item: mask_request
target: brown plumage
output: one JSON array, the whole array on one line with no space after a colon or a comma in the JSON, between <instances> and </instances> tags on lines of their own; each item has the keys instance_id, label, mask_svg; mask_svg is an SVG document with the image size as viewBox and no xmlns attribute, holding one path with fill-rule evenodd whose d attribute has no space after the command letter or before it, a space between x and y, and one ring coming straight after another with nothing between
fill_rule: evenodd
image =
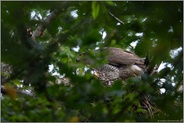
<instances>
[{"instance_id":1,"label":"brown plumage","mask_svg":"<svg viewBox=\"0 0 184 123\"><path fill-rule=\"evenodd\" d=\"M125 51L120 48L110 47L105 47L98 50L96 50L93 52L94 54L93 58L90 58L90 55L84 54L86 55L82 54L83 58L79 57L78 61L82 61L94 67L95 67L95 76L96 76L101 80L106 82L107 83L112 83L114 80L119 79L125 80L131 77L137 77L141 75L144 71L145 69L144 60L138 56L133 53L129 51ZM101 63L99 66L98 62ZM106 62L101 62L104 61Z\"/></svg>"},{"instance_id":2,"label":"brown plumage","mask_svg":"<svg viewBox=\"0 0 184 123\"><path fill-rule=\"evenodd\" d=\"M108 78L107 81L110 80L114 80L120 78L123 80L125 80L131 77L135 77L139 76L143 73L145 68L144 61L144 60L133 53L128 51L124 51L120 48L108 47L106 47L101 49L102 53L107 53L107 57L106 57L109 65L110 66L106 66L104 64L100 69L97 69L99 74L99 78L100 80L102 76L104 81L105 76L106 77ZM113 69L117 68L119 73L113 73L115 76L120 75L117 77L112 77L113 75L111 77L111 79L109 79L109 73L112 73L112 67L110 67L108 67L113 65ZM103 69L104 66L107 68L105 70ZM110 69L108 71L108 68L107 67ZM102 75L103 73L103 77Z\"/></svg>"},{"instance_id":3,"label":"brown plumage","mask_svg":"<svg viewBox=\"0 0 184 123\"><path fill-rule=\"evenodd\" d=\"M136 65L143 69L145 68L144 61L144 60L136 55L132 52L128 51L124 51L120 48L108 47L110 48L103 48L103 49L108 51L108 63L114 66L118 66L117 67L124 65Z\"/></svg>"}]
</instances>

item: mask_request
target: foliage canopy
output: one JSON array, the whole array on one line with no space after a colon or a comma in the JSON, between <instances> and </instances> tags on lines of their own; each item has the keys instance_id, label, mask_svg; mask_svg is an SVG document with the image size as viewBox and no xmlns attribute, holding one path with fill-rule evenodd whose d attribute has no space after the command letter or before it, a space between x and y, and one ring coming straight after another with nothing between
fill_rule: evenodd
<instances>
[{"instance_id":1,"label":"foliage canopy","mask_svg":"<svg viewBox=\"0 0 184 123\"><path fill-rule=\"evenodd\" d=\"M81 2L53 2L49 1L45 2L9 2L1 1L1 54L1 62L11 68L9 73L1 65L2 69L1 73L2 79L1 84L6 90L1 99L2 105L1 121L58 121L109 121L113 122L136 121L157 121L168 120L181 121L183 118L183 92L179 92L178 89L182 84L183 80L183 2L131 2L119 1L107 2L103 1L99 2L95 1L91 2L79 1ZM87 51L91 52L98 47L118 47L131 50L141 57L148 57L151 66L159 65L164 62L165 67L155 75L151 76L146 76L145 80L134 78L130 78L124 87L120 81L115 81L112 87L104 87L96 78L91 75L90 69L84 72L86 64L75 62L79 54ZM140 105L143 91L149 93L150 100L155 103L159 111L154 113L154 117L151 118L145 114L142 108L133 109L132 105ZM58 81L66 82L68 79L72 85L67 85L62 83L58 84ZM54 73L57 72L65 78L58 78ZM163 94L159 93L161 88L166 90ZM137 93L129 93L132 88ZM28 93L31 89L35 95ZM49 66L54 66L52 71Z\"/></svg>"}]
</instances>

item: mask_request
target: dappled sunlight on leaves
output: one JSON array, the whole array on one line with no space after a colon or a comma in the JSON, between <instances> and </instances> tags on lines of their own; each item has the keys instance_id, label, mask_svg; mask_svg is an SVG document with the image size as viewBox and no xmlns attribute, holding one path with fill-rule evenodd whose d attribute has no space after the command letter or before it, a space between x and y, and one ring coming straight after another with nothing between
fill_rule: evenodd
<instances>
[{"instance_id":1,"label":"dappled sunlight on leaves","mask_svg":"<svg viewBox=\"0 0 184 123\"><path fill-rule=\"evenodd\" d=\"M1 76L2 80L1 85L1 101L2 115L1 121L8 122L139 122L176 121L181 121L183 117L183 58L183 7L182 2L178 1L160 2L154 1L150 2L122 1L82 1L78 2L74 1L66 1L24 2L2 1L1 4L1 35L2 39L1 44ZM146 59L145 64L156 71L152 73L142 72L141 76L136 76L123 80L120 79L114 80L110 86L105 86L103 81L99 80L94 74L95 70L108 63L107 52L101 52L102 47L117 47L126 50L132 51L141 58Z\"/></svg>"}]
</instances>

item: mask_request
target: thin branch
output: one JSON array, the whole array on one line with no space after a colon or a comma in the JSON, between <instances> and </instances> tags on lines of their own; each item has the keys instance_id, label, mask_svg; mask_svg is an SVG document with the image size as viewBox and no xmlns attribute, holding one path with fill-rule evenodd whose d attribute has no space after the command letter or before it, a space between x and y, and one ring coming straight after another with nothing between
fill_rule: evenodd
<instances>
[{"instance_id":1,"label":"thin branch","mask_svg":"<svg viewBox=\"0 0 184 123\"><path fill-rule=\"evenodd\" d=\"M52 20L53 20L60 14L61 10L59 9L55 9L55 10L51 12L51 14L47 16L45 20L43 20L43 21L37 28L37 29L33 32L32 37L34 39L39 36L43 35L43 33L45 29L49 24Z\"/></svg>"},{"instance_id":2,"label":"thin branch","mask_svg":"<svg viewBox=\"0 0 184 123\"><path fill-rule=\"evenodd\" d=\"M47 16L37 28L33 33L32 36L33 40L34 39L39 36L43 35L43 33L45 29L50 24L48 23L52 23L50 22L55 19L62 11L68 7L68 2L66 1L64 2L63 2L62 6L61 6L58 8L54 10L50 13L51 14Z\"/></svg>"},{"instance_id":3,"label":"thin branch","mask_svg":"<svg viewBox=\"0 0 184 123\"><path fill-rule=\"evenodd\" d=\"M108 11L111 16L120 23L123 24L125 23L122 21L109 11Z\"/></svg>"}]
</instances>

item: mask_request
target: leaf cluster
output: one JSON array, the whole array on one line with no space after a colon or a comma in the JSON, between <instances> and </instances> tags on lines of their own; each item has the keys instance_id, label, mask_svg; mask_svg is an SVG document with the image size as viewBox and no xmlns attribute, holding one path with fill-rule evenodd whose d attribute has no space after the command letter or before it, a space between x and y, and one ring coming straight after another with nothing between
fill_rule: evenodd
<instances>
[{"instance_id":1,"label":"leaf cluster","mask_svg":"<svg viewBox=\"0 0 184 123\"><path fill-rule=\"evenodd\" d=\"M11 66L11 71L2 83L4 87L10 89L1 98L2 106L1 121L15 122L20 121L38 122L87 121L92 122L97 121L116 122L145 121L150 121L173 120L178 121L182 120L183 112L183 93L177 91L183 81L183 40L183 6L182 2L155 2L136 2L116 1L110 2L98 1L62 2L9 2L2 1L1 4L1 54L1 62ZM166 67L157 74L152 76L145 76L143 80L136 78L130 78L125 85L119 80L115 81L112 87L103 86L100 81L91 74L91 67L84 63L76 62L81 53L88 52L92 52L97 48L103 47L118 47L131 50L141 57L148 57L151 66L159 65L164 62ZM36 30L54 10L57 10L57 16L51 21L44 26L43 35L33 38L27 34L27 29ZM145 92L149 94L149 99L155 104L159 111L154 113L154 117L150 118L148 111L141 107L141 101ZM101 53L100 58L89 55L94 61L94 66L106 61ZM34 95L19 94L20 90L31 91ZM165 88L165 93L161 94L159 90ZM2 71L1 75L5 75L6 71ZM53 66L52 70L49 66ZM136 43L136 46L131 44ZM173 56L172 52L175 52ZM69 81L69 84L65 84ZM181 49L178 51L174 50Z\"/></svg>"}]
</instances>

